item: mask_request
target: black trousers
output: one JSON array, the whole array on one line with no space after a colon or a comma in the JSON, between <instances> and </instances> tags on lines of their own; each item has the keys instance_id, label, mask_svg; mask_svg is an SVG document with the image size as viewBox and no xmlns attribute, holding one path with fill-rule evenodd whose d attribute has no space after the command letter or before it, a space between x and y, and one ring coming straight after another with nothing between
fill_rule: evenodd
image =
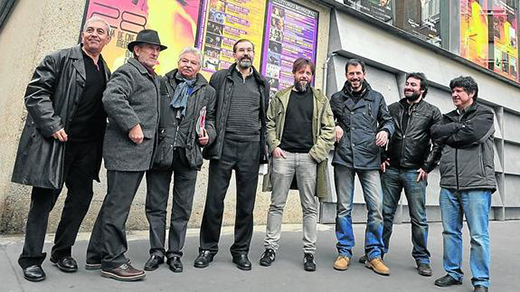
<instances>
[{"instance_id":1,"label":"black trousers","mask_svg":"<svg viewBox=\"0 0 520 292\"><path fill-rule=\"evenodd\" d=\"M197 170L191 169L186 159L184 149L179 149L174 151L173 165L171 169L165 170L151 170L146 173L147 184L146 207L146 216L149 223L150 254L165 255L169 258L173 256L182 256L182 250L185 240L188 222L191 215L195 190L197 174ZM166 215L166 211L169 195L170 184L172 177L173 172L173 194L168 242L168 251L165 253Z\"/></svg>"},{"instance_id":2,"label":"black trousers","mask_svg":"<svg viewBox=\"0 0 520 292\"><path fill-rule=\"evenodd\" d=\"M107 173L107 182L108 190L93 229L87 250L87 263L102 263L102 269L106 270L116 268L128 261L124 254L128 249L125 227L133 200L136 194L145 172L143 171L134 171L133 172L108 170Z\"/></svg>"},{"instance_id":3,"label":"black trousers","mask_svg":"<svg viewBox=\"0 0 520 292\"><path fill-rule=\"evenodd\" d=\"M53 247L50 255L56 259L71 255L71 251L76 239L78 231L90 205L93 195L93 180L97 174L97 163L98 152L100 148L98 142L80 143L69 143L66 146L64 164L64 176L65 184L68 190L61 217L56 233ZM33 265L41 265L46 256L43 247L48 223L49 213L53 208L62 189L49 189L33 187L32 191L30 208L26 225L24 247L18 261L20 266L24 268Z\"/></svg>"},{"instance_id":4,"label":"black trousers","mask_svg":"<svg viewBox=\"0 0 520 292\"><path fill-rule=\"evenodd\" d=\"M209 176L207 194L200 235L200 250L210 250L212 254L218 253L218 244L220 236L224 206L224 200L231 178L232 170L235 170L237 195L236 200L236 212L234 234L234 244L230 247L231 255L248 254L253 230L253 211L255 202L258 179L260 148L260 142L247 142L224 139L221 159L217 160L211 160L209 168Z\"/></svg>"}]
</instances>

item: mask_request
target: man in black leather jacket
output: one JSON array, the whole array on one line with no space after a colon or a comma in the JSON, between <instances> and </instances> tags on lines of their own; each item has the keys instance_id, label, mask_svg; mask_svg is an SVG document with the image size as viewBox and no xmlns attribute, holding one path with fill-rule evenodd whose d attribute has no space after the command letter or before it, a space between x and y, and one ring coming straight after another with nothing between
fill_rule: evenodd
<instances>
[{"instance_id":1,"label":"man in black leather jacket","mask_svg":"<svg viewBox=\"0 0 520 292\"><path fill-rule=\"evenodd\" d=\"M423 276L431 276L432 272L430 264L430 254L427 248L428 226L425 207L426 198L427 174L437 166L441 152L439 145L434 143L432 147L430 128L441 120L441 112L437 107L424 100L428 91L427 79L423 73L414 72L406 75L406 81L404 89L404 98L390 105L389 112L393 119L396 126L396 130L385 153L386 157L381 166L382 173L384 228L383 232L384 252L388 252L394 217L403 188L407 199L409 212L411 220L413 249L412 256L416 261L418 273Z\"/></svg>"},{"instance_id":2,"label":"man in black leather jacket","mask_svg":"<svg viewBox=\"0 0 520 292\"><path fill-rule=\"evenodd\" d=\"M31 203L26 226L24 247L18 261L23 270L25 279L32 281L43 281L46 277L41 265L46 256L43 249L49 214L53 208L64 184L68 190L60 221L57 229L50 259L63 272L77 272L77 264L71 253L80 225L88 210L93 194L93 179L97 180L101 162L101 151L106 120L101 98L110 74L109 69L101 55L102 48L110 41L110 25L104 20L96 16L86 21L82 34L82 44L75 47L63 49L46 56L36 69L25 93L25 103L28 113L26 123L21 137L12 179L13 182L32 186Z\"/></svg>"}]
</instances>

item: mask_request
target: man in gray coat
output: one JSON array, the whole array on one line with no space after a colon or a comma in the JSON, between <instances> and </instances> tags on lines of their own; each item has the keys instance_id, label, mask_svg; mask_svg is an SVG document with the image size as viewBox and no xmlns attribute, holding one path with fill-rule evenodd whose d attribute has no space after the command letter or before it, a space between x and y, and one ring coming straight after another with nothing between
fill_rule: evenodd
<instances>
[{"instance_id":1,"label":"man in gray coat","mask_svg":"<svg viewBox=\"0 0 520 292\"><path fill-rule=\"evenodd\" d=\"M136 40L128 44L128 49L135 55L128 62L115 71L103 95L103 103L108 117L108 121L103 148L103 156L107 173L108 190L93 230L87 253L87 269L93 269L101 267L101 276L123 281L133 281L143 279L145 275L144 271L133 268L124 255L127 249L125 226L133 200L145 172L151 168L158 123L159 82L153 68L157 63L158 54L167 47L161 45L157 32L153 30L145 29L138 33Z\"/></svg>"},{"instance_id":2,"label":"man in gray coat","mask_svg":"<svg viewBox=\"0 0 520 292\"><path fill-rule=\"evenodd\" d=\"M97 180L101 162L101 149L106 120L101 100L109 75L109 70L101 55L101 51L110 40L110 25L104 20L95 16L87 20L83 28L81 45L74 47L60 50L46 56L36 69L26 91L25 102L28 113L25 126L20 141L12 181L18 183L32 186L31 203L25 233L25 243L18 261L23 270L25 279L32 281L43 281L46 277L41 265L47 255L42 251L50 212L53 208L64 184L68 190L60 221L57 229L50 259L63 272L77 272L77 262L70 256L80 225L88 210L93 194L93 179Z\"/></svg>"}]
</instances>

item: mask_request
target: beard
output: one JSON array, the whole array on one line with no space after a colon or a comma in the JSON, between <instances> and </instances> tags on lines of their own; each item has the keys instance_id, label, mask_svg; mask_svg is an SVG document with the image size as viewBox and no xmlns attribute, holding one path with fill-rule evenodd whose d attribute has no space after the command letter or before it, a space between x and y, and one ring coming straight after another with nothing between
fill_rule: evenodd
<instances>
[{"instance_id":1,"label":"beard","mask_svg":"<svg viewBox=\"0 0 520 292\"><path fill-rule=\"evenodd\" d=\"M251 67L252 65L252 60L248 58L244 57L245 58L240 59L239 64L238 62L239 67L243 69L247 69Z\"/></svg>"},{"instance_id":2,"label":"beard","mask_svg":"<svg viewBox=\"0 0 520 292\"><path fill-rule=\"evenodd\" d=\"M414 92L413 91L412 95L407 96L405 93L405 97L409 102L413 102L417 100L418 100L421 95L420 93Z\"/></svg>"},{"instance_id":3,"label":"beard","mask_svg":"<svg viewBox=\"0 0 520 292\"><path fill-rule=\"evenodd\" d=\"M294 87L297 92L302 92L302 93L307 91L310 86L309 82L305 81L295 81L294 83Z\"/></svg>"}]
</instances>

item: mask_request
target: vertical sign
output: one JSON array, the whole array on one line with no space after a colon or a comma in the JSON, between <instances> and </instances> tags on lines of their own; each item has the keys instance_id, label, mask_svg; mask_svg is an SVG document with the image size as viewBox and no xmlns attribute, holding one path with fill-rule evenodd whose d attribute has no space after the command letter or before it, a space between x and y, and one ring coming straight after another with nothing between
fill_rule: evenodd
<instances>
[{"instance_id":1,"label":"vertical sign","mask_svg":"<svg viewBox=\"0 0 520 292\"><path fill-rule=\"evenodd\" d=\"M488 60L489 56L488 49L488 29L487 6L487 0L460 0L460 53L461 57L465 58L483 67L488 68Z\"/></svg>"},{"instance_id":2,"label":"vertical sign","mask_svg":"<svg viewBox=\"0 0 520 292\"><path fill-rule=\"evenodd\" d=\"M513 7L511 1L501 0L493 0L493 4L490 16L490 30L492 30L493 42L493 63L491 68L495 72L512 80L518 81L518 8Z\"/></svg>"},{"instance_id":3,"label":"vertical sign","mask_svg":"<svg viewBox=\"0 0 520 292\"><path fill-rule=\"evenodd\" d=\"M264 48L262 58L262 67L261 71L267 78L271 86L271 91L276 91L293 85L292 65L295 59L301 57L305 57L311 60L315 63L316 57L317 41L318 19L318 12L286 0L270 0L268 3L267 12L266 29L264 37Z\"/></svg>"},{"instance_id":4,"label":"vertical sign","mask_svg":"<svg viewBox=\"0 0 520 292\"><path fill-rule=\"evenodd\" d=\"M202 10L206 20L200 23L197 45L201 50L203 54L203 60L202 73L207 76L218 70L227 68L235 62L232 48L234 43L238 40L244 38L248 39L255 45L255 53L254 66L258 68L260 64L260 54L262 46L262 35L265 19L265 0L205 0Z\"/></svg>"}]
</instances>

